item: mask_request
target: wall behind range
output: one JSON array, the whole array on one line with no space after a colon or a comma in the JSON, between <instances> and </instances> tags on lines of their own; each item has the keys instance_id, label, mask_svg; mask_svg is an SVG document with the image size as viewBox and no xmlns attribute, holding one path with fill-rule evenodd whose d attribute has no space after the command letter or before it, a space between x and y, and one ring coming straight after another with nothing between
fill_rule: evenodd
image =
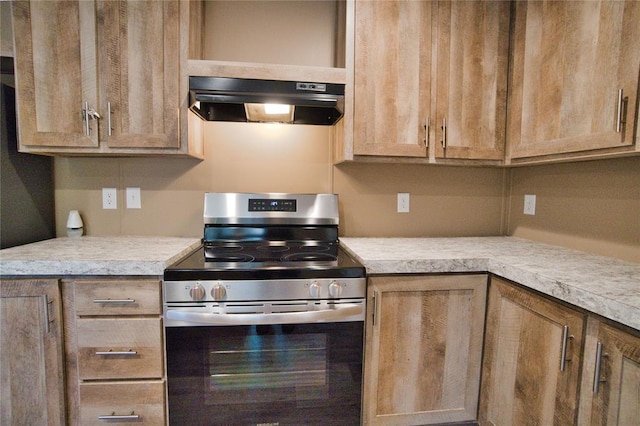
<instances>
[{"instance_id":1,"label":"wall behind range","mask_svg":"<svg viewBox=\"0 0 640 426\"><path fill-rule=\"evenodd\" d=\"M205 127L205 161L181 158L96 158L56 157L55 165L56 232L60 236L66 235L65 222L69 210L78 209L84 219L86 234L91 235L143 235L200 236L202 232L203 194L207 192L330 192L332 179L330 128L322 126L295 126L274 124L208 123ZM125 187L140 187L142 209L126 209L125 204ZM117 210L102 210L102 191L104 187L117 188Z\"/></svg>"}]
</instances>

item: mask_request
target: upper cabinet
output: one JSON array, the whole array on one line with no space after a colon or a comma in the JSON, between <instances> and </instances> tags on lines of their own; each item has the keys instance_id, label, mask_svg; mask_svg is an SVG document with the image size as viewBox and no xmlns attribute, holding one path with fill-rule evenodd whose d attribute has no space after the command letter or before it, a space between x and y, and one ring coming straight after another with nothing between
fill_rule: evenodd
<instances>
[{"instance_id":1,"label":"upper cabinet","mask_svg":"<svg viewBox=\"0 0 640 426\"><path fill-rule=\"evenodd\" d=\"M97 11L98 59L100 99L100 110L105 115L100 137L106 141L109 147L132 148L179 148L178 112L179 108L179 73L180 69L179 46L180 23L178 1L147 2L107 1L97 1Z\"/></svg>"},{"instance_id":2,"label":"upper cabinet","mask_svg":"<svg viewBox=\"0 0 640 426\"><path fill-rule=\"evenodd\" d=\"M387 1L377 2L355 1L355 37L353 138L355 155L373 155L423 157L427 156L425 127L430 116L431 70L432 52L431 27L436 4L432 2Z\"/></svg>"},{"instance_id":3,"label":"upper cabinet","mask_svg":"<svg viewBox=\"0 0 640 426\"><path fill-rule=\"evenodd\" d=\"M180 43L182 15L187 15L187 8L177 0L158 2L113 1L13 2L13 27L15 38L15 62L20 151L53 154L193 154L199 151L180 137L180 70L181 56Z\"/></svg>"},{"instance_id":4,"label":"upper cabinet","mask_svg":"<svg viewBox=\"0 0 640 426\"><path fill-rule=\"evenodd\" d=\"M72 149L91 148L95 150L99 147L98 128L98 105L97 66L95 52L95 4L91 2L37 2L17 1L12 3L17 103L20 149L27 152L66 147Z\"/></svg>"},{"instance_id":5,"label":"upper cabinet","mask_svg":"<svg viewBox=\"0 0 640 426\"><path fill-rule=\"evenodd\" d=\"M453 159L503 160L504 155L509 35L510 3L503 1L453 1L438 3L437 59L434 94L436 98L435 122L432 121L432 139L436 158Z\"/></svg>"},{"instance_id":6,"label":"upper cabinet","mask_svg":"<svg viewBox=\"0 0 640 426\"><path fill-rule=\"evenodd\" d=\"M509 97L508 139L509 143L507 162L531 161L542 156L572 158L637 151L637 99L640 65L640 1L597 1L587 2L537 1L533 2L514 2L513 51Z\"/></svg>"},{"instance_id":7,"label":"upper cabinet","mask_svg":"<svg viewBox=\"0 0 640 426\"><path fill-rule=\"evenodd\" d=\"M462 159L503 160L506 112L506 95L510 7L508 2L497 1L445 2L415 2L395 1L373 2L355 1L354 64L353 154L357 156L399 156L438 159Z\"/></svg>"}]
</instances>

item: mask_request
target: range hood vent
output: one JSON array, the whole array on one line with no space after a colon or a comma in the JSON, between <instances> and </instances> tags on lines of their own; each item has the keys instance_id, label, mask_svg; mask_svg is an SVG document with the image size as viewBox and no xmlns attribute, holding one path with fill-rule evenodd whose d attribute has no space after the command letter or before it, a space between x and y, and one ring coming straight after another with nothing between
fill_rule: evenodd
<instances>
[{"instance_id":1,"label":"range hood vent","mask_svg":"<svg viewBox=\"0 0 640 426\"><path fill-rule=\"evenodd\" d=\"M344 84L249 79L218 77L204 77L190 76L189 80L190 100L190 109L205 121L257 122L284 122L294 124L323 125L333 125L343 116L344 102ZM274 116L264 116L263 104L290 105L293 110L283 111ZM262 111L260 116L251 115Z\"/></svg>"}]
</instances>

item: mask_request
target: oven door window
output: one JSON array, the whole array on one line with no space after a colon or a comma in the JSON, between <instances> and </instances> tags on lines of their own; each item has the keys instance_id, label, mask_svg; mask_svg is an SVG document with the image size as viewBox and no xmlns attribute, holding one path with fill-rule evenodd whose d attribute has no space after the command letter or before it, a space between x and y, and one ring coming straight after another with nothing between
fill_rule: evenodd
<instances>
[{"instance_id":1,"label":"oven door window","mask_svg":"<svg viewBox=\"0 0 640 426\"><path fill-rule=\"evenodd\" d=\"M221 327L167 327L167 357L170 424L181 425L358 425L360 420L363 344L363 322L339 323Z\"/></svg>"}]
</instances>

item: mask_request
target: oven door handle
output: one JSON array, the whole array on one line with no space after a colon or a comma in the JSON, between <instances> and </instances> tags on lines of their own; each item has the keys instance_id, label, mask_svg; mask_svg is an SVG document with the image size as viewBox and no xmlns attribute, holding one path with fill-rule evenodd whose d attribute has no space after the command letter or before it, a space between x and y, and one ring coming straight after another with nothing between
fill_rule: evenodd
<instances>
[{"instance_id":1,"label":"oven door handle","mask_svg":"<svg viewBox=\"0 0 640 426\"><path fill-rule=\"evenodd\" d=\"M171 321L177 321L185 323L226 326L243 325L262 325L315 323L349 321L359 321L364 319L365 303L345 303L336 305L335 308L315 311L273 313L243 314L220 314L174 310L168 309L165 313L165 319Z\"/></svg>"}]
</instances>

